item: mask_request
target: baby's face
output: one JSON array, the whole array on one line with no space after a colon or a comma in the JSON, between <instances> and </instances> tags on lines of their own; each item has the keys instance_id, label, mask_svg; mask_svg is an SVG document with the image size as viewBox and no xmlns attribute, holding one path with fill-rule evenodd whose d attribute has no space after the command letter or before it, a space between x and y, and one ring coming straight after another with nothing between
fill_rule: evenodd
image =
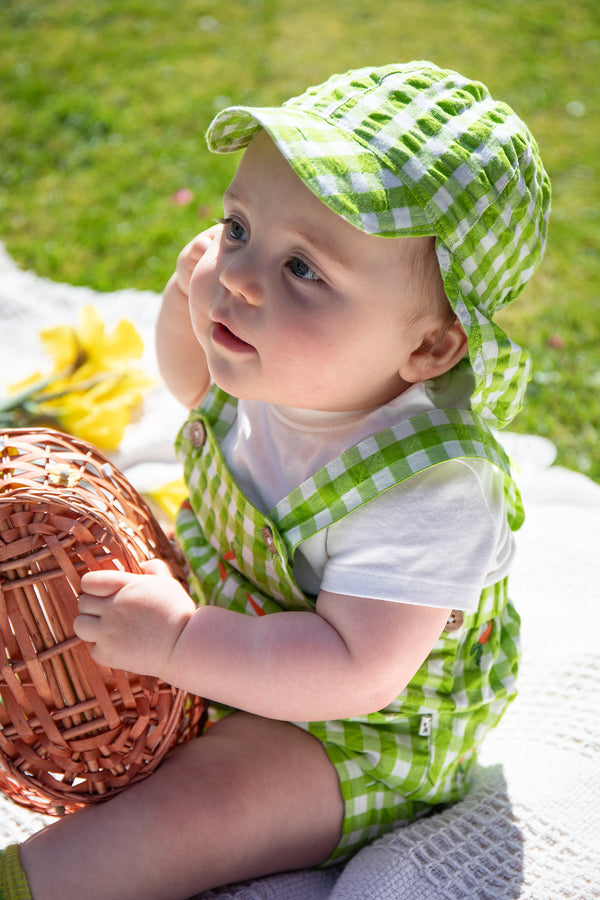
<instances>
[{"instance_id":1,"label":"baby's face","mask_svg":"<svg viewBox=\"0 0 600 900\"><path fill-rule=\"evenodd\" d=\"M417 315L422 302L412 276L414 253L424 252L424 238L387 239L364 234L336 215L306 187L263 131L251 143L224 198L224 218L215 239L195 269L190 284L190 309L194 331L206 354L213 381L234 396L296 407L335 411L369 408L390 401L408 387L412 377L411 356L432 326L431 316Z\"/></svg>"}]
</instances>

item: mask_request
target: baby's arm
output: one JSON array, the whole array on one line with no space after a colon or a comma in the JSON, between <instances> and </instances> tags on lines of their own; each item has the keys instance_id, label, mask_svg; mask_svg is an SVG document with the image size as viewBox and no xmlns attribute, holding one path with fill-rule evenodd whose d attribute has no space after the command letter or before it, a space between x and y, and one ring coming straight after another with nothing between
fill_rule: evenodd
<instances>
[{"instance_id":1,"label":"baby's arm","mask_svg":"<svg viewBox=\"0 0 600 900\"><path fill-rule=\"evenodd\" d=\"M76 621L77 635L93 643L92 656L101 663L157 676L183 689L269 718L297 721L341 718L368 713L386 706L407 684L430 651L447 621L449 610L320 592L316 612L284 612L255 617L212 606L195 608L183 588L169 576L134 576L118 572L89 573L81 581L85 593L80 600L81 615Z\"/></svg>"},{"instance_id":2,"label":"baby's arm","mask_svg":"<svg viewBox=\"0 0 600 900\"><path fill-rule=\"evenodd\" d=\"M430 652L448 619L449 610L320 592L316 612L282 612L256 618L216 607L201 607L193 615L176 642L164 677L166 681L265 717L298 721L344 718L375 711L389 704L407 684Z\"/></svg>"},{"instance_id":3,"label":"baby's arm","mask_svg":"<svg viewBox=\"0 0 600 900\"><path fill-rule=\"evenodd\" d=\"M322 592L318 597L317 612L283 612L255 618L216 607L202 607L195 612L176 643L164 679L206 696L266 717L296 721L344 718L376 711L391 702L406 685L429 653L447 621L450 611L363 598L348 597Z\"/></svg>"},{"instance_id":4,"label":"baby's arm","mask_svg":"<svg viewBox=\"0 0 600 900\"><path fill-rule=\"evenodd\" d=\"M209 387L209 376L204 353L193 332L189 313L188 300L189 283L193 270L214 238L219 227L213 226L194 238L179 254L175 272L171 277L164 291L162 304L157 323L156 334L156 348L161 375L172 394L187 408L195 408Z\"/></svg>"}]
</instances>

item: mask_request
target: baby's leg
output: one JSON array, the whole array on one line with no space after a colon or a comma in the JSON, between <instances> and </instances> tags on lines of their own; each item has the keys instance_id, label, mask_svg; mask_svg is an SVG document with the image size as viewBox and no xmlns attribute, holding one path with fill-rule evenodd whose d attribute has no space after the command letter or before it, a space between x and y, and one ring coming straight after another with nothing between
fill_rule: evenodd
<instances>
[{"instance_id":1,"label":"baby's leg","mask_svg":"<svg viewBox=\"0 0 600 900\"><path fill-rule=\"evenodd\" d=\"M320 742L294 725L237 713L212 726L204 736L174 751L152 776L107 803L77 811L29 839L21 848L21 862L27 874L34 900L58 900L85 896L87 900L124 900L184 898L220 885L270 873L315 865L326 860L340 840L343 806L337 775Z\"/></svg>"}]
</instances>

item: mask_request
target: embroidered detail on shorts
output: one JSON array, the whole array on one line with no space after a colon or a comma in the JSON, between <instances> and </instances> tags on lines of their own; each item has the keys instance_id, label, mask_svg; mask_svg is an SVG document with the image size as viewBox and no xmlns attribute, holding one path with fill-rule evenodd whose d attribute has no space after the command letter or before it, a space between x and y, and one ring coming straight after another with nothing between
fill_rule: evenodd
<instances>
[{"instance_id":1,"label":"embroidered detail on shorts","mask_svg":"<svg viewBox=\"0 0 600 900\"><path fill-rule=\"evenodd\" d=\"M479 638L476 644L471 647L470 653L478 667L480 668L484 645L488 642L493 628L493 621L490 621Z\"/></svg>"}]
</instances>

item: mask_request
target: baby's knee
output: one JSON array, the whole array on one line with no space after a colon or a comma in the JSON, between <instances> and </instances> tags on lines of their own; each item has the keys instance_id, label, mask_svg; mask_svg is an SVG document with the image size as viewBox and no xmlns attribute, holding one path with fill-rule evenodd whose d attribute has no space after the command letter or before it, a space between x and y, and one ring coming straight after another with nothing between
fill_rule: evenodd
<instances>
[{"instance_id":1,"label":"baby's knee","mask_svg":"<svg viewBox=\"0 0 600 900\"><path fill-rule=\"evenodd\" d=\"M180 803L181 796L186 803L199 803L205 815L213 804L223 815L230 796L238 809L245 795L252 790L252 785L261 778L261 767L268 764L268 755L258 754L252 740L237 726L243 713L228 717L233 721L224 720L212 726L199 737L178 747L166 758L153 778L159 775L172 786L175 803Z\"/></svg>"}]
</instances>

